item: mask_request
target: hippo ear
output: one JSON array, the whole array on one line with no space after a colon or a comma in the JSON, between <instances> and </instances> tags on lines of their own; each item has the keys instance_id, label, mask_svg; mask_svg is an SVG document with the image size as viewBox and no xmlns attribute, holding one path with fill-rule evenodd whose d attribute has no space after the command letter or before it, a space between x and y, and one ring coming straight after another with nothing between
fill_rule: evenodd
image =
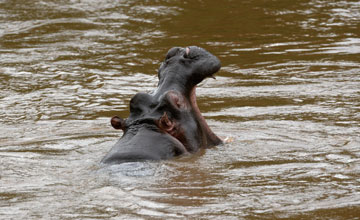
<instances>
[{"instance_id":1,"label":"hippo ear","mask_svg":"<svg viewBox=\"0 0 360 220\"><path fill-rule=\"evenodd\" d=\"M180 93L176 91L172 90L173 91L169 91L166 96L167 99L175 109L180 110L187 110L188 108L188 104L184 96Z\"/></svg>"},{"instance_id":2,"label":"hippo ear","mask_svg":"<svg viewBox=\"0 0 360 220\"><path fill-rule=\"evenodd\" d=\"M125 120L117 116L115 116L111 118L111 124L113 128L118 129L122 129L124 132L125 128Z\"/></svg>"}]
</instances>

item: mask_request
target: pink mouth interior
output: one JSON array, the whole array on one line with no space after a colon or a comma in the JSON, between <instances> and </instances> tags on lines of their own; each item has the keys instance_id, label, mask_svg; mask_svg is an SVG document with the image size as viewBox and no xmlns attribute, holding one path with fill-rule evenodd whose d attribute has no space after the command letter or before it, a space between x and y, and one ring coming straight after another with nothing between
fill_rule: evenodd
<instances>
[{"instance_id":1,"label":"pink mouth interior","mask_svg":"<svg viewBox=\"0 0 360 220\"><path fill-rule=\"evenodd\" d=\"M219 142L219 138L215 135L208 125L204 117L203 117L197 104L196 97L196 86L191 90L190 95L190 103L195 113L195 115L199 123L206 135L208 139L207 141L212 141L210 142L215 143Z\"/></svg>"}]
</instances>

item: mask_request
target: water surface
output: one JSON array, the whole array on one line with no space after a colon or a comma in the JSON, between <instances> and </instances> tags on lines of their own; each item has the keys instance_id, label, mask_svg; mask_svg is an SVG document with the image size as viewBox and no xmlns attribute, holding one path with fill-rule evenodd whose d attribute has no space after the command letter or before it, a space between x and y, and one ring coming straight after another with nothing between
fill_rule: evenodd
<instances>
[{"instance_id":1,"label":"water surface","mask_svg":"<svg viewBox=\"0 0 360 220\"><path fill-rule=\"evenodd\" d=\"M97 1L91 0L43 1L0 0L0 219L272 219L276 218L307 219L359 219L360 207L360 38L360 3L356 1L304 0L294 1L275 0L237 1L144 1ZM157 85L157 70L169 47L189 45L202 46L217 56L222 62L222 68L215 79L206 79L197 90L199 106L212 129L220 136L234 141L202 152L192 156L168 161L124 164L104 168L98 163L122 134L112 129L108 120L115 115L127 118L129 99L138 92L151 92Z\"/></svg>"}]
</instances>

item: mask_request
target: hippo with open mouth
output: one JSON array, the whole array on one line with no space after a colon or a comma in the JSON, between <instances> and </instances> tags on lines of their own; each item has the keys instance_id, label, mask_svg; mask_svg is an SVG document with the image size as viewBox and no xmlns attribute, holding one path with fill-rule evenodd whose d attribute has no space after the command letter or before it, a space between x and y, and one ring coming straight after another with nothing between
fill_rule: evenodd
<instances>
[{"instance_id":1,"label":"hippo with open mouth","mask_svg":"<svg viewBox=\"0 0 360 220\"><path fill-rule=\"evenodd\" d=\"M169 159L184 154L197 152L200 148L207 148L221 144L222 140L213 133L206 122L199 109L196 102L196 85L206 78L211 77L220 69L221 65L219 59L204 49L194 46L184 48L176 47L169 50L164 61L161 65L158 72L159 83L157 89L150 94L144 93L138 93L130 100L130 115L126 120L115 115L111 120L111 124L114 128L123 130L123 135L102 160L101 162L107 164L114 164L137 161Z\"/></svg>"}]
</instances>

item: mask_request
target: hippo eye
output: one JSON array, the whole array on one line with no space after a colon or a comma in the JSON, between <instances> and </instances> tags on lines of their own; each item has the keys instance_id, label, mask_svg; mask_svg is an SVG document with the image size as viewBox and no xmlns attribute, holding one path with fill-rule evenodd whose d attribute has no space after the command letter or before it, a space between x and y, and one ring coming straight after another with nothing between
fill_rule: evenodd
<instances>
[{"instance_id":1,"label":"hippo eye","mask_svg":"<svg viewBox=\"0 0 360 220\"><path fill-rule=\"evenodd\" d=\"M171 48L168 52L165 59L167 60L176 55L177 55L180 50L180 48L178 47L173 47L175 48Z\"/></svg>"},{"instance_id":2,"label":"hippo eye","mask_svg":"<svg viewBox=\"0 0 360 220\"><path fill-rule=\"evenodd\" d=\"M150 105L152 104L152 96L146 93L137 93L130 101L130 113L134 115L138 115L148 110Z\"/></svg>"}]
</instances>

